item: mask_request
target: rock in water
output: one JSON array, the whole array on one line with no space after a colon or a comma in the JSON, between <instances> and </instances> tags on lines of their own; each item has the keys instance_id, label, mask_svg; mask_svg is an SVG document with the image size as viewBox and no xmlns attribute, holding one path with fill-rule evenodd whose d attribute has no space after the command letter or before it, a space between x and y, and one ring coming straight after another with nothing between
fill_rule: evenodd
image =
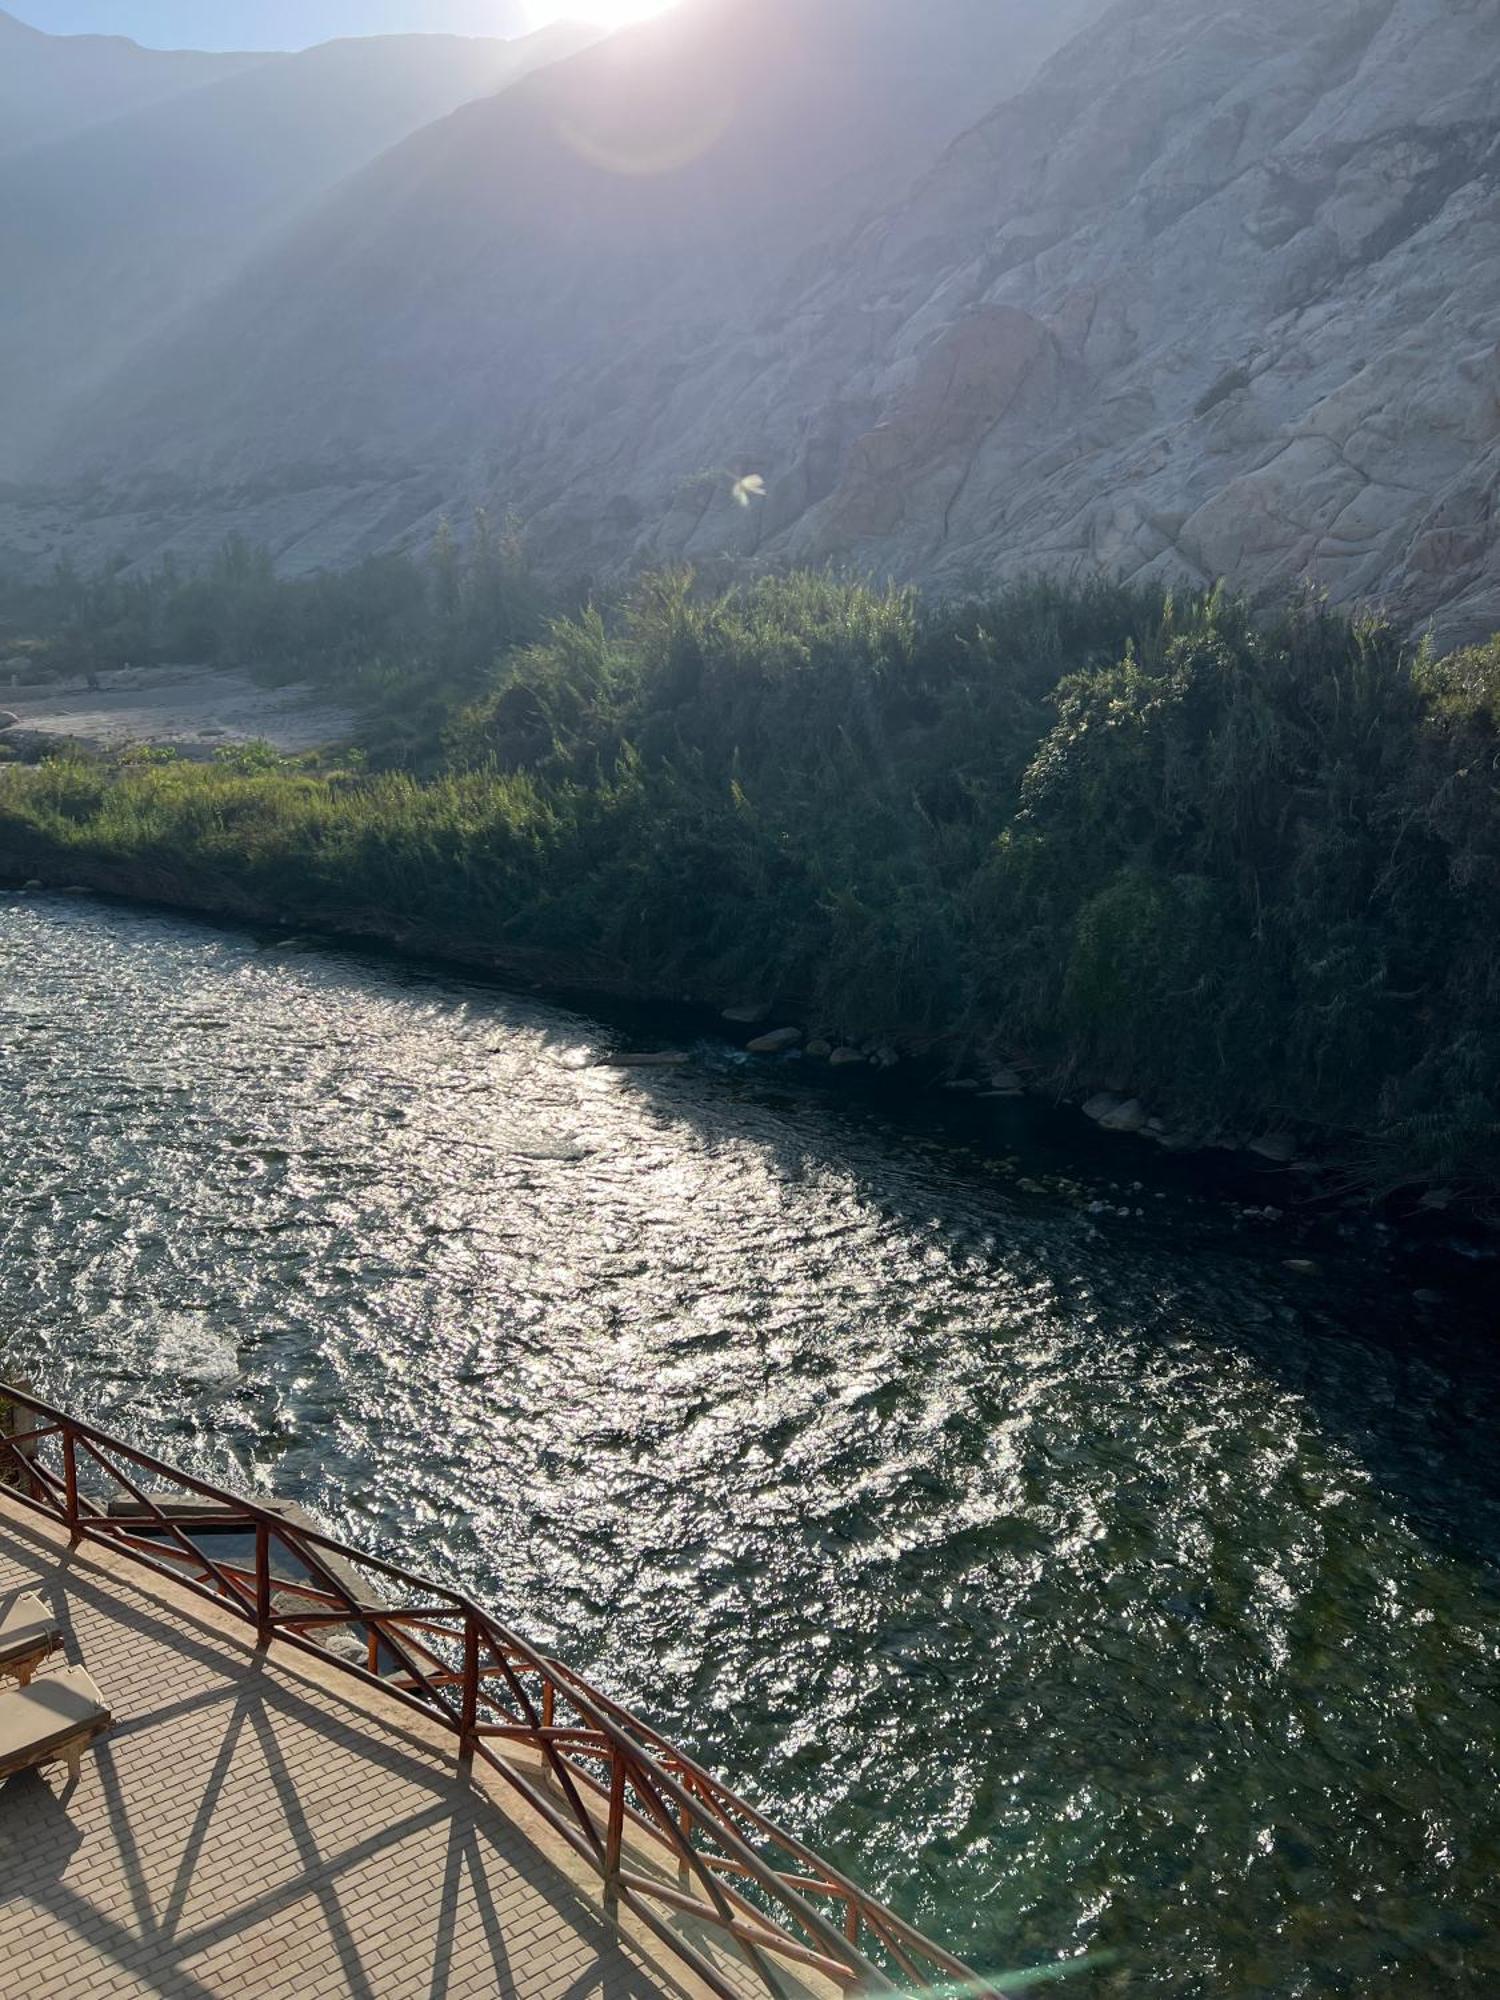
<instances>
[{"instance_id":1,"label":"rock in water","mask_svg":"<svg viewBox=\"0 0 1500 2000\"><path fill-rule=\"evenodd\" d=\"M1289 1165L1297 1158L1297 1148L1295 1140L1284 1132L1265 1135L1251 1142L1248 1149L1252 1154L1274 1164Z\"/></svg>"},{"instance_id":2,"label":"rock in water","mask_svg":"<svg viewBox=\"0 0 1500 2000\"><path fill-rule=\"evenodd\" d=\"M772 1031L751 1041L748 1045L748 1052L756 1054L775 1054L785 1052L797 1047L802 1042L803 1030L795 1027L783 1027Z\"/></svg>"},{"instance_id":3,"label":"rock in water","mask_svg":"<svg viewBox=\"0 0 1500 2000\"><path fill-rule=\"evenodd\" d=\"M1104 1114L1097 1120L1102 1130L1132 1134L1143 1132L1148 1122L1148 1113L1139 1099L1130 1099Z\"/></svg>"}]
</instances>

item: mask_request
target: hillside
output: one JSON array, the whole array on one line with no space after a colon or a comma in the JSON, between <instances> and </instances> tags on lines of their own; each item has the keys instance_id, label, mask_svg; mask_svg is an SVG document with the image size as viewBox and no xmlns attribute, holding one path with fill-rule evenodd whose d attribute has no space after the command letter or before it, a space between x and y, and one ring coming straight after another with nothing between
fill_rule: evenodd
<instances>
[{"instance_id":1,"label":"hillside","mask_svg":"<svg viewBox=\"0 0 1500 2000\"><path fill-rule=\"evenodd\" d=\"M1382 600L1403 623L1434 616L1453 638L1489 632L1500 620L1500 555L1495 500L1500 470L1500 10L1459 0L1266 0L1253 11L1197 0L1137 0L1114 9L1023 97L979 126L786 322L797 353L777 387L776 404L800 423L742 404L719 421L731 435L768 437L767 473L788 498L767 539L781 551L850 553L900 572L948 579L1028 565L1110 567L1133 577L1221 577L1274 593L1310 575L1339 602ZM824 493L809 489L809 422L831 423L835 472ZM879 316L882 336L869 354L837 330Z\"/></svg>"},{"instance_id":2,"label":"hillside","mask_svg":"<svg viewBox=\"0 0 1500 2000\"><path fill-rule=\"evenodd\" d=\"M535 553L554 572L620 574L646 560L854 560L877 572L950 586L1039 566L1235 582L1274 594L1311 577L1340 603L1373 600L1458 642L1500 624L1500 198L1500 10L1464 0L1266 0L1251 13L1218 0L1123 0L1104 8L883 0L701 0L416 134L346 186L217 304L186 320L73 414L29 471L58 490L0 514L0 537L29 558L197 548L238 527L302 569L430 534L439 516L480 500L524 518ZM736 505L735 479L762 477L766 500Z\"/></svg>"},{"instance_id":3,"label":"hillside","mask_svg":"<svg viewBox=\"0 0 1500 2000\"><path fill-rule=\"evenodd\" d=\"M0 9L0 159L86 129L111 118L167 100L212 81L253 68L264 59L257 55L148 50L121 36L54 36L42 33Z\"/></svg>"},{"instance_id":4,"label":"hillside","mask_svg":"<svg viewBox=\"0 0 1500 2000\"><path fill-rule=\"evenodd\" d=\"M31 474L87 481L90 519L72 542L87 557L117 544L139 552L240 527L305 567L428 528L441 510L486 492L531 511L549 484L577 464L586 467L568 560L579 566L615 553L639 523L625 494L642 427L662 426L655 447L672 456L673 397L819 267L814 254L884 205L1103 0L943 0L918 8L903 0L698 0L423 130L336 193L307 224L80 409ZM35 504L4 539L45 557L57 533Z\"/></svg>"},{"instance_id":5,"label":"hillside","mask_svg":"<svg viewBox=\"0 0 1500 2000\"><path fill-rule=\"evenodd\" d=\"M353 172L431 121L587 44L594 31L561 27L511 42L432 35L353 38L255 62L214 81L7 159L0 158L0 265L10 278L0 303L0 478L17 471L63 409L117 371L124 360L206 297L256 250Z\"/></svg>"}]
</instances>

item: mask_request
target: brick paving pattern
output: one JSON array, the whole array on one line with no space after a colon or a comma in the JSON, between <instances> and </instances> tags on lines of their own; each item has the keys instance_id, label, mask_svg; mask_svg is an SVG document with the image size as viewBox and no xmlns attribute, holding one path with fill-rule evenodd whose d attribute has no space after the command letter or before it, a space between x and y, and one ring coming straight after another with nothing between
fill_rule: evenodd
<instances>
[{"instance_id":1,"label":"brick paving pattern","mask_svg":"<svg viewBox=\"0 0 1500 2000\"><path fill-rule=\"evenodd\" d=\"M67 1646L55 1663L84 1663L111 1704L115 1727L87 1755L76 1787L59 1764L0 1784L0 1996L40 2000L446 2000L515 1994L543 2000L684 2000L707 1990L627 1915L621 1927L606 1918L598 1882L500 1779L480 1789L458 1770L453 1740L372 1691L369 1698L317 1661L256 1652L248 1628L112 1552L87 1546L70 1554L65 1536L0 1496L0 1605L19 1588L37 1588L63 1623Z\"/></svg>"}]
</instances>

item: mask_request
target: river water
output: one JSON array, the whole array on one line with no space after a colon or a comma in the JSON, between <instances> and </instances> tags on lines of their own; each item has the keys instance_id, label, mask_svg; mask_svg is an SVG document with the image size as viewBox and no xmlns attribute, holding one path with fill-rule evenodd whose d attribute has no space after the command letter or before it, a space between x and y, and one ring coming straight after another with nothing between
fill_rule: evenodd
<instances>
[{"instance_id":1,"label":"river water","mask_svg":"<svg viewBox=\"0 0 1500 2000\"><path fill-rule=\"evenodd\" d=\"M1422 1302L1376 1236L1318 1247L1316 1275L1285 1268L1306 1247L1126 1139L1069 1154L1027 1106L962 1104L941 1123L706 1041L677 1072L590 1067L643 1031L505 995L448 973L68 898L0 897L0 1368L212 1476L302 1500L344 1536L475 1588L502 1616L642 1711L949 1944L993 1969L1098 1955L1071 1991L1166 1995L1437 1996L1500 1993L1500 1376L1492 1315Z\"/></svg>"}]
</instances>

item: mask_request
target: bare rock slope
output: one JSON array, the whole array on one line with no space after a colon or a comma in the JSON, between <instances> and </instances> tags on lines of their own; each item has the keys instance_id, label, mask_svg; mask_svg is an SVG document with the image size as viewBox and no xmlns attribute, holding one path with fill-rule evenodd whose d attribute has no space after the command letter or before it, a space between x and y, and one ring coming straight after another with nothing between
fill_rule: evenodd
<instances>
[{"instance_id":1,"label":"bare rock slope","mask_svg":"<svg viewBox=\"0 0 1500 2000\"><path fill-rule=\"evenodd\" d=\"M668 460L667 485L720 466L718 457L680 461L672 427L717 358L738 351L751 374L770 378L777 356L744 341L814 276L851 227L901 198L917 174L999 97L1009 96L1102 0L689 0L687 5L427 127L353 179L223 292L125 365L31 456L32 478L87 491L53 511L34 492L0 514L0 543L43 561L64 541L81 559L174 546L187 557L230 525L271 543L289 566L311 567L430 531L439 514L481 497L532 515L549 504L561 560L576 568L618 562L646 521L632 491Z\"/></svg>"},{"instance_id":2,"label":"bare rock slope","mask_svg":"<svg viewBox=\"0 0 1500 2000\"><path fill-rule=\"evenodd\" d=\"M0 478L20 470L70 405L106 384L120 368L345 179L409 134L596 39L597 31L560 26L511 41L439 35L374 36L326 43L299 53L264 57L171 96L0 160L0 379ZM78 38L35 36L35 41L77 61Z\"/></svg>"},{"instance_id":3,"label":"bare rock slope","mask_svg":"<svg viewBox=\"0 0 1500 2000\"><path fill-rule=\"evenodd\" d=\"M1273 591L1313 577L1339 601L1374 600L1454 637L1500 624L1500 0L1119 0L1111 8L1011 8L1032 60L1078 29L1032 81L955 12L943 45L954 124L897 117L888 64L879 91L858 0L817 10L816 101L780 85L769 49L813 15L787 0L716 0L695 26L621 38L430 130L381 161L236 301L118 389L109 424L76 427L59 462L88 480L109 532L135 549L232 524L265 534L295 563L338 559L428 530L438 511L478 499L520 511L544 560L608 571L659 558L852 558L876 570L953 586L1033 565L1234 580ZM62 537L72 516L32 507L24 532ZM908 104L939 99L904 49ZM765 500L739 506L732 487L747 472L765 480ZM628 92L635 122L612 130L601 109ZM867 65L852 85L839 63L857 45Z\"/></svg>"},{"instance_id":4,"label":"bare rock slope","mask_svg":"<svg viewBox=\"0 0 1500 2000\"><path fill-rule=\"evenodd\" d=\"M258 66L263 56L147 49L124 37L103 35L48 35L0 9L0 158L171 98L214 80Z\"/></svg>"},{"instance_id":5,"label":"bare rock slope","mask_svg":"<svg viewBox=\"0 0 1500 2000\"><path fill-rule=\"evenodd\" d=\"M767 521L769 543L797 554L850 553L906 573L958 580L973 570L1085 566L1286 588L1310 576L1340 601L1380 600L1410 622L1433 616L1451 632L1500 625L1500 8L1489 0L1266 0L1253 9L1194 0L1134 0L1083 36L1025 95L976 128L789 318L786 407L822 412L816 457L835 466L826 493L811 491L808 435L778 423L766 476L794 492L787 518ZM839 322L866 328L867 353L846 339L839 361L829 330ZM829 450L829 412L848 410Z\"/></svg>"}]
</instances>

